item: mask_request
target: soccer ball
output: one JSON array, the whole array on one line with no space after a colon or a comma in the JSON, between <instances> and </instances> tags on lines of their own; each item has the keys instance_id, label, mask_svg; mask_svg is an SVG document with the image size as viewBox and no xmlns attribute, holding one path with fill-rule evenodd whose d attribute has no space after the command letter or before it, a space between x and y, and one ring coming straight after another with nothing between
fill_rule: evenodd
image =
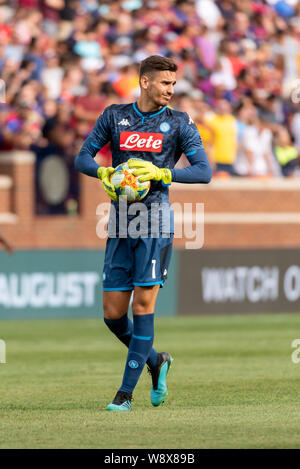
<instances>
[{"instance_id":1,"label":"soccer ball","mask_svg":"<svg viewBox=\"0 0 300 469\"><path fill-rule=\"evenodd\" d=\"M137 177L131 173L135 170L129 168L127 162L126 162L119 165L115 168L115 172L110 176L110 182L114 185L118 198L127 198L127 202L136 202L142 200L146 196L149 191L151 185L150 181L140 183ZM131 160L139 160L141 159L135 158L131 158Z\"/></svg>"}]
</instances>

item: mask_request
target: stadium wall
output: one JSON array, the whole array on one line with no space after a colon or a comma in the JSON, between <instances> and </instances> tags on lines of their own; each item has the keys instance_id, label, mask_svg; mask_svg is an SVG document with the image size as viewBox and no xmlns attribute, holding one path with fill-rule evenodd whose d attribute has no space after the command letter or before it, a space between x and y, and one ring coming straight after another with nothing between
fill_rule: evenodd
<instances>
[{"instance_id":1,"label":"stadium wall","mask_svg":"<svg viewBox=\"0 0 300 469\"><path fill-rule=\"evenodd\" d=\"M300 288L300 273L299 250L291 249L226 250L192 251L174 250L166 284L159 292L156 310L158 316L243 313L272 312L299 312ZM12 256L0 251L0 319L18 319L72 317L103 317L102 300L101 277L104 258L104 250L20 250Z\"/></svg>"},{"instance_id":2,"label":"stadium wall","mask_svg":"<svg viewBox=\"0 0 300 469\"><path fill-rule=\"evenodd\" d=\"M192 220L194 229L197 205L204 204L204 249L279 248L300 248L300 179L267 179L233 178L224 180L215 178L209 185L200 185L172 184L170 192L170 202L183 207L184 222ZM96 232L99 221L99 207L109 201L98 180L79 174L79 214L71 216L35 216L35 188L34 155L29 152L14 151L0 153L0 227L2 234L12 240L16 249L103 249L105 245L105 238L99 238ZM175 236L174 247L180 249L185 249L188 240L183 229L182 238ZM178 229L182 224L182 218L175 211L175 223Z\"/></svg>"},{"instance_id":3,"label":"stadium wall","mask_svg":"<svg viewBox=\"0 0 300 469\"><path fill-rule=\"evenodd\" d=\"M300 181L296 179L259 179L233 178L229 179L214 179L210 185L195 185L175 184L171 187L170 198L175 210L175 228L183 231L181 237L175 235L174 245L175 249L167 283L160 293L157 311L158 315L185 314L208 314L234 312L298 311L300 294L300 212ZM108 202L105 194L97 180L80 175L79 214L64 216L35 216L35 161L32 153L15 151L0 154L0 231L13 245L16 250L12 256L0 251L0 318L95 316L101 314L101 297L100 280L106 238L98 238L101 207ZM32 300L21 294L26 285L32 294ZM198 242L191 238L199 227L200 236ZM189 225L190 231L181 228ZM186 249L189 242L193 249ZM197 219L198 208L200 215Z\"/></svg>"},{"instance_id":4,"label":"stadium wall","mask_svg":"<svg viewBox=\"0 0 300 469\"><path fill-rule=\"evenodd\" d=\"M0 251L0 319L22 319L72 317L103 317L101 278L104 259L104 250L89 250L22 250L15 252L13 256ZM160 316L168 316L176 314L178 301L176 293L178 284L178 253L175 251L169 271L168 281L160 292L156 307L156 313Z\"/></svg>"},{"instance_id":5,"label":"stadium wall","mask_svg":"<svg viewBox=\"0 0 300 469\"><path fill-rule=\"evenodd\" d=\"M300 312L300 251L296 249L269 249L239 250L204 250L200 252L184 252L179 257L179 277L180 293L178 299L178 314L196 315L201 314L226 314L288 312Z\"/></svg>"}]
</instances>

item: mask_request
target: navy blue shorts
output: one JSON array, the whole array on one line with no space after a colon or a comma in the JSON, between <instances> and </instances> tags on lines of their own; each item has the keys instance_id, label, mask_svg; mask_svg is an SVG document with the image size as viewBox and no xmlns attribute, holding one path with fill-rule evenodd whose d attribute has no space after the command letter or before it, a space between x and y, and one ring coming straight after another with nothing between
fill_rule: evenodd
<instances>
[{"instance_id":1,"label":"navy blue shorts","mask_svg":"<svg viewBox=\"0 0 300 469\"><path fill-rule=\"evenodd\" d=\"M162 287L167 277L167 272L172 252L173 234L171 237L165 238L138 238L134 239L129 237L125 238L108 238L106 246L105 257L103 272L103 291L120 291L133 290L135 286L142 286L159 285Z\"/></svg>"}]
</instances>

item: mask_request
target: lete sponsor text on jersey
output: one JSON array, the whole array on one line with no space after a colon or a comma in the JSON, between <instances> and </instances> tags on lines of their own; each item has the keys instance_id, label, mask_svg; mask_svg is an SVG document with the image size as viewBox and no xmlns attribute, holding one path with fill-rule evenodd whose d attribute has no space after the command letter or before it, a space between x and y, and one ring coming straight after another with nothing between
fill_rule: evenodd
<instances>
[{"instance_id":1,"label":"lete sponsor text on jersey","mask_svg":"<svg viewBox=\"0 0 300 469\"><path fill-rule=\"evenodd\" d=\"M163 135L162 133L147 133L131 132L127 132L123 131L120 135L120 149L122 150L139 151L156 152L160 153L162 151Z\"/></svg>"}]
</instances>

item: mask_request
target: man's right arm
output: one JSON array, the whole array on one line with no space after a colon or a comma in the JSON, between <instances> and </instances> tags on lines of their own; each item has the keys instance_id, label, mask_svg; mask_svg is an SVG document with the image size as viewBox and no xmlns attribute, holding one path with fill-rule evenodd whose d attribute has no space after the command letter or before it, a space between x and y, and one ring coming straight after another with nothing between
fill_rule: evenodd
<instances>
[{"instance_id":1,"label":"man's right arm","mask_svg":"<svg viewBox=\"0 0 300 469\"><path fill-rule=\"evenodd\" d=\"M96 163L94 159L98 151L111 139L111 135L109 119L109 112L107 107L102 115L98 119L92 131L83 144L77 156L76 156L74 165L77 170L89 176L97 178L99 177L98 171L100 166Z\"/></svg>"}]
</instances>

